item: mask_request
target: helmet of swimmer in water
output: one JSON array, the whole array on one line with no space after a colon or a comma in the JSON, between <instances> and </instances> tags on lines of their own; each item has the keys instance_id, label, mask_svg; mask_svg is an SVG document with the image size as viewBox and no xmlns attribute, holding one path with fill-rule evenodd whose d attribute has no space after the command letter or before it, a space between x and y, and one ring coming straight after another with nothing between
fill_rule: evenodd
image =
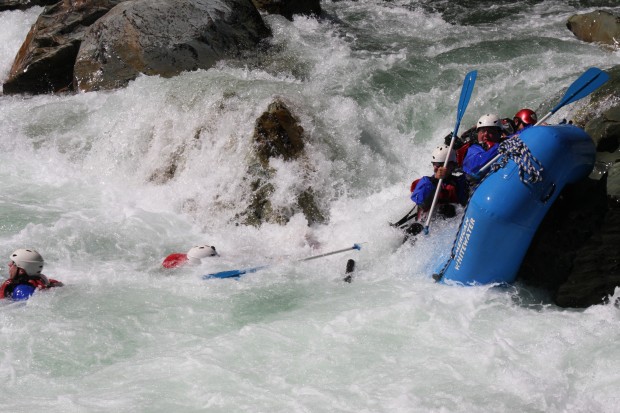
<instances>
[{"instance_id":1,"label":"helmet of swimmer in water","mask_svg":"<svg viewBox=\"0 0 620 413\"><path fill-rule=\"evenodd\" d=\"M199 246L195 246L190 249L187 254L187 258L189 263L196 264L200 264L201 260L205 258L218 255L214 246L206 245L201 245Z\"/></svg>"},{"instance_id":2,"label":"helmet of swimmer in water","mask_svg":"<svg viewBox=\"0 0 620 413\"><path fill-rule=\"evenodd\" d=\"M44 264L43 258L36 250L32 249L18 249L12 253L9 259L14 262L17 267L23 269L27 275L32 276L40 275L42 271Z\"/></svg>"}]
</instances>

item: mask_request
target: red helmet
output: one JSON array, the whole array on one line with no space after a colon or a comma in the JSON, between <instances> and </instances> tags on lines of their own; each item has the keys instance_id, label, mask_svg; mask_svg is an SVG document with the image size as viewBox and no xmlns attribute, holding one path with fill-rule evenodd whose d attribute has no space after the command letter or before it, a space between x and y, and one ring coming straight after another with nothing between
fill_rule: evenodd
<instances>
[{"instance_id":1,"label":"red helmet","mask_svg":"<svg viewBox=\"0 0 620 413\"><path fill-rule=\"evenodd\" d=\"M533 110L529 109L522 109L516 113L514 117L515 122L519 121L520 122L524 123L526 125L535 125L537 122L537 116L535 112Z\"/></svg>"}]
</instances>

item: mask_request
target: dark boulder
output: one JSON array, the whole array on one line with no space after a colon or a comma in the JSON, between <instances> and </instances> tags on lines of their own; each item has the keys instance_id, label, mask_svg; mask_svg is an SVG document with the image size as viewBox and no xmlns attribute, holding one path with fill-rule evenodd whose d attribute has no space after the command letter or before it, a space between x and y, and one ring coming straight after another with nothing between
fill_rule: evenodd
<instances>
[{"instance_id":1,"label":"dark boulder","mask_svg":"<svg viewBox=\"0 0 620 413\"><path fill-rule=\"evenodd\" d=\"M585 307L603 303L606 298L614 293L615 288L620 286L620 204L617 197L607 195L607 172L599 180L587 178L566 187L543 220L523 260L517 279L525 284L548 290L555 304L562 307Z\"/></svg>"},{"instance_id":2,"label":"dark boulder","mask_svg":"<svg viewBox=\"0 0 620 413\"><path fill-rule=\"evenodd\" d=\"M73 81L73 69L80 45L87 27L92 24L123 0L62 0L52 6L46 7L32 27L16 56L8 77L3 86L3 94L27 93L35 94L56 92L71 89Z\"/></svg>"},{"instance_id":3,"label":"dark boulder","mask_svg":"<svg viewBox=\"0 0 620 413\"><path fill-rule=\"evenodd\" d=\"M570 279L574 266L574 262L580 251L593 235L600 231L608 208L605 179L595 180L587 178L572 185L567 185L552 206L539 227L522 263L517 279L529 285L546 289L554 296L562 285Z\"/></svg>"},{"instance_id":4,"label":"dark boulder","mask_svg":"<svg viewBox=\"0 0 620 413\"><path fill-rule=\"evenodd\" d=\"M277 100L271 103L266 111L256 121L254 137L256 152L262 165L267 167L269 163L269 159L275 157L281 158L288 161L298 158L304 149L303 135L304 131L286 105L281 100Z\"/></svg>"},{"instance_id":5,"label":"dark boulder","mask_svg":"<svg viewBox=\"0 0 620 413\"><path fill-rule=\"evenodd\" d=\"M555 296L555 303L562 307L575 307L584 308L592 305L601 304L608 301L608 297L614 294L616 287L620 287L620 205L616 199L610 199L610 206L598 231L577 251L572 270L566 282L560 286Z\"/></svg>"},{"instance_id":6,"label":"dark boulder","mask_svg":"<svg viewBox=\"0 0 620 413\"><path fill-rule=\"evenodd\" d=\"M245 225L259 226L266 222L285 224L296 212L302 212L310 225L317 223L324 223L326 219L315 198L315 191L307 182L307 176L313 174L305 153L304 131L285 103L280 100L276 100L270 104L267 110L257 119L254 134L254 140L257 162L251 165L248 172L248 177L251 194L248 207L240 217ZM287 162L299 162L305 175L298 177L301 182L300 187L305 188L296 194L293 202L288 205L274 206L271 197L275 189L272 181L275 171L270 165L270 160L276 158L281 159Z\"/></svg>"},{"instance_id":7,"label":"dark boulder","mask_svg":"<svg viewBox=\"0 0 620 413\"><path fill-rule=\"evenodd\" d=\"M249 0L134 0L117 6L90 27L83 40L75 65L75 87L79 90L86 91L117 88L126 84L141 74L171 77L185 71L210 68L220 59L238 55L245 50L256 47L259 42L270 35L270 31L265 25L259 13Z\"/></svg>"}]
</instances>

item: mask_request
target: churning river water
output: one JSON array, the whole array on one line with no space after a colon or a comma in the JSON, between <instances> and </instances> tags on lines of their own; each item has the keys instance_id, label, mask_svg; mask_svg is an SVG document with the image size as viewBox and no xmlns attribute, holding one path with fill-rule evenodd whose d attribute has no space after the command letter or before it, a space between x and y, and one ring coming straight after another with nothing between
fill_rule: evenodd
<instances>
[{"instance_id":1,"label":"churning river water","mask_svg":"<svg viewBox=\"0 0 620 413\"><path fill-rule=\"evenodd\" d=\"M4 412L568 412L619 412L620 408L620 311L611 304L576 311L551 306L543 293L522 286L461 288L435 284L429 276L451 247L457 223L440 223L415 244L401 245L402 235L388 225L410 209L408 186L414 178L430 173L430 152L454 126L459 93L465 73L477 69L478 79L461 128L465 131L482 113L495 112L507 118L523 107L551 108L570 83L592 65L605 69L620 63L620 53L578 41L564 25L571 14L596 10L596 2L558 1L413 1L323 1L324 19L297 17L291 22L277 16L263 16L273 31L272 48L264 55L166 79L142 76L121 90L53 96L0 96L0 256L7 258L15 248L35 247L47 260L44 272L67 286L37 294L26 302L0 302L0 409ZM277 96L288 102L306 132L308 161L314 166L304 182L316 188L318 202L329 217L327 224L308 226L303 214L294 215L286 225L266 224L258 228L233 224L248 201L247 165L251 155L254 122ZM6 79L14 57L41 8L0 13L0 82ZM274 205L288 205L300 189L300 165L274 160ZM159 265L168 253L186 251L194 244L214 244L222 256L169 273ZM201 280L202 273L271 264L238 280ZM162 183L149 179L169 162L181 145L185 145L174 178ZM295 260L351 246L362 242L362 249L302 263ZM358 264L352 284L342 282L345 264L350 257ZM551 121L571 116L577 105L562 109ZM4 260L0 276L9 274Z\"/></svg>"}]
</instances>

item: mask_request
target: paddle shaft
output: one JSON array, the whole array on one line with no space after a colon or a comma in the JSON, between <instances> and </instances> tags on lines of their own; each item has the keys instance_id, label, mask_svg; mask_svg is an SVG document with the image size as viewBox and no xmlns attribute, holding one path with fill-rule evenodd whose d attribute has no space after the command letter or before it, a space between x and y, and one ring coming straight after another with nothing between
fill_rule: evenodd
<instances>
[{"instance_id":1,"label":"paddle shaft","mask_svg":"<svg viewBox=\"0 0 620 413\"><path fill-rule=\"evenodd\" d=\"M463 116L470 99L477 75L477 71L472 71L467 74L461 91L458 108L457 109L457 117L455 125L445 161L443 167L447 168L458 130ZM425 225L424 230L425 234L428 234L430 223L440 192L443 179L442 177L438 182L437 186Z\"/></svg>"},{"instance_id":2,"label":"paddle shaft","mask_svg":"<svg viewBox=\"0 0 620 413\"><path fill-rule=\"evenodd\" d=\"M322 254L305 258L300 260L297 261L299 262L309 261L311 260L328 256L344 252L355 249L360 250L361 246L358 244L354 244L354 246L352 247L347 248Z\"/></svg>"},{"instance_id":3,"label":"paddle shaft","mask_svg":"<svg viewBox=\"0 0 620 413\"><path fill-rule=\"evenodd\" d=\"M231 278L238 277L247 273L252 273L268 267L270 265L264 265L246 269L236 270L230 270L213 273L202 276L203 279L218 278ZM361 250L361 245L356 243L351 247L334 251L305 258L297 261L298 262L308 261L311 260L336 254L352 250Z\"/></svg>"}]
</instances>

